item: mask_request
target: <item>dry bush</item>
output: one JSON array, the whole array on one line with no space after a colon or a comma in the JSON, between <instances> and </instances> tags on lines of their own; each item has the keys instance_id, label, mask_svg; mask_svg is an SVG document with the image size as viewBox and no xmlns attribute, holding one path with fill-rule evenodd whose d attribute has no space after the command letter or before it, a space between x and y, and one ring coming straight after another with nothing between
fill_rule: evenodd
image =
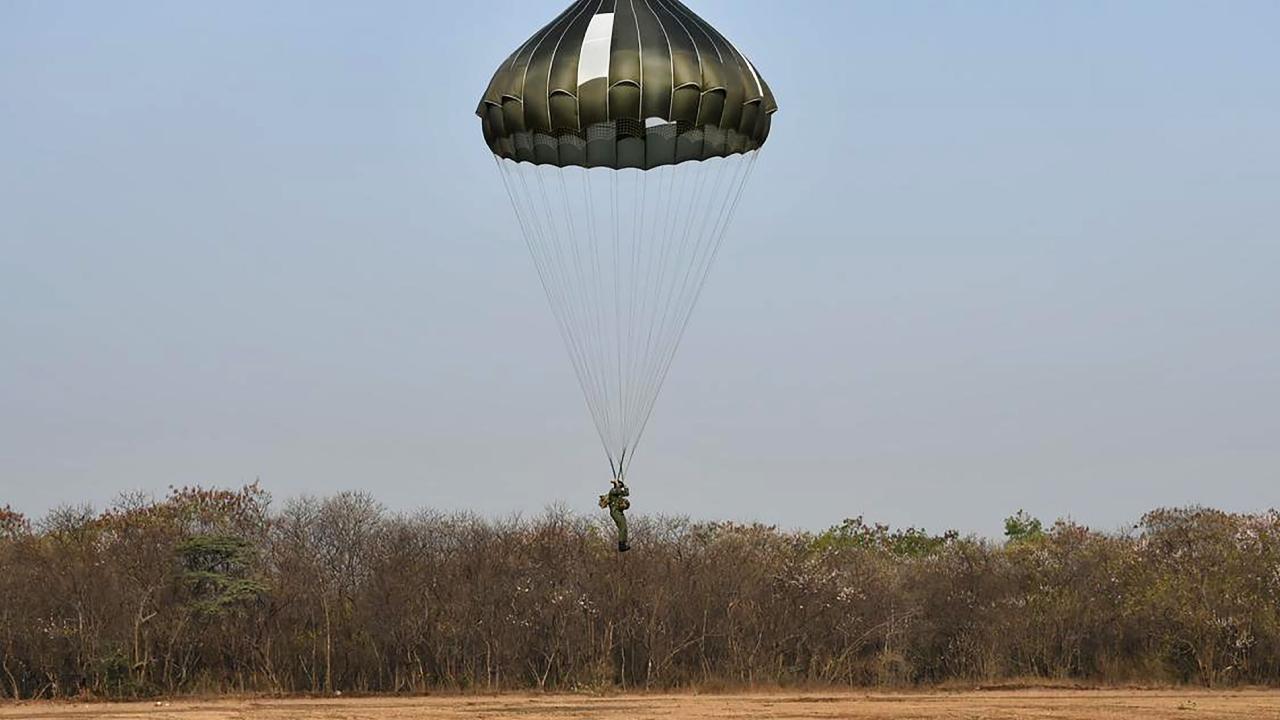
<instances>
[{"instance_id":1,"label":"dry bush","mask_svg":"<svg viewBox=\"0 0 1280 720\"><path fill-rule=\"evenodd\" d=\"M964 682L1268 684L1280 675L1280 514L1237 515L1199 508L1154 510L1127 533L1100 533L1067 521L1046 528L1024 514L1012 517L1005 542L846 521L824 533L784 532L773 527L637 516L633 553L617 555L607 520L553 508L534 518L487 519L465 514L394 514L363 493L291 500L275 511L259 487L233 491L178 488L161 500L129 495L102 512L65 507L34 524L8 508L0 511L0 697L128 697L177 692L422 692L526 689L600 691L610 688L888 686Z\"/></svg>"}]
</instances>

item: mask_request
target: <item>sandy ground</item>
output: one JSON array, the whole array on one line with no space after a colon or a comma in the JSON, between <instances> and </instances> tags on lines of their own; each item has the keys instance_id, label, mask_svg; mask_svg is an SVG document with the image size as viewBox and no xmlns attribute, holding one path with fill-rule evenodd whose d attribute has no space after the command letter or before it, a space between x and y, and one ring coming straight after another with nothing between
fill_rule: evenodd
<instances>
[{"instance_id":1,"label":"sandy ground","mask_svg":"<svg viewBox=\"0 0 1280 720\"><path fill-rule=\"evenodd\" d=\"M1158 718L1280 720L1280 691L1201 692L1189 691L1123 691L1024 690L1016 691L880 694L825 694L671 695L594 697L570 695L340 699L262 699L150 702L126 704L0 703L0 718L42 720L397 720L421 719L550 720L641 720L677 718L687 720L768 718L803 720L1047 719L1062 720L1145 720Z\"/></svg>"}]
</instances>

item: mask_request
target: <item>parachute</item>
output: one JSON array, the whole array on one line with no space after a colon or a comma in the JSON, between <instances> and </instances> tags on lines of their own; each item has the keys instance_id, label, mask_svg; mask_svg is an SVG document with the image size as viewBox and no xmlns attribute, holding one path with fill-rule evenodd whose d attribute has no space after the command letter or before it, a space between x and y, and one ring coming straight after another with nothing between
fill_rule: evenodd
<instances>
[{"instance_id":1,"label":"parachute","mask_svg":"<svg viewBox=\"0 0 1280 720\"><path fill-rule=\"evenodd\" d=\"M615 478L626 475L682 337L769 131L777 105L770 89L751 62L728 40L677 0L578 0L511 54L497 70L476 112L554 315Z\"/></svg>"}]
</instances>

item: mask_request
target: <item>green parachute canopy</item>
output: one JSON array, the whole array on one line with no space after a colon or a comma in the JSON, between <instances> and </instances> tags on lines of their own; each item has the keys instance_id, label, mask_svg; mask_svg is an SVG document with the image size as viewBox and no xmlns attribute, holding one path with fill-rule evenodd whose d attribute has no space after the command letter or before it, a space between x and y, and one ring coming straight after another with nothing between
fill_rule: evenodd
<instances>
[{"instance_id":1,"label":"green parachute canopy","mask_svg":"<svg viewBox=\"0 0 1280 720\"><path fill-rule=\"evenodd\" d=\"M498 68L477 110L489 148L499 157L548 165L645 169L748 152L765 144L777 105L770 89L750 61L716 30L677 0L579 0L525 42Z\"/></svg>"},{"instance_id":2,"label":"green parachute canopy","mask_svg":"<svg viewBox=\"0 0 1280 720\"><path fill-rule=\"evenodd\" d=\"M769 131L777 102L756 68L723 36L677 0L579 0L522 45L498 69L476 110L615 476L622 477L630 465L680 341Z\"/></svg>"}]
</instances>

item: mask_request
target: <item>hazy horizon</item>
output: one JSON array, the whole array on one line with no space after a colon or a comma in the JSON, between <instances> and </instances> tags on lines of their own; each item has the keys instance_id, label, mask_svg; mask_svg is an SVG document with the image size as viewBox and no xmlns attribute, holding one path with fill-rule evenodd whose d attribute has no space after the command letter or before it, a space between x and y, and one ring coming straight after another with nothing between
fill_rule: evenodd
<instances>
[{"instance_id":1,"label":"hazy horizon","mask_svg":"<svg viewBox=\"0 0 1280 720\"><path fill-rule=\"evenodd\" d=\"M845 517L993 535L1014 510L1114 529L1156 507L1196 503L1240 511L1280 506L1280 47L1280 3L872 3L817 0L779 11L776 3L708 0L689 3L749 56L775 91L781 109L738 216L671 371L631 473L635 511L823 528ZM106 503L121 490L261 482L277 498L363 488L391 508L535 514L557 501L588 514L609 470L473 111L496 65L566 3L188 3L9 0L0 9L0 503L36 516L61 503Z\"/></svg>"}]
</instances>

